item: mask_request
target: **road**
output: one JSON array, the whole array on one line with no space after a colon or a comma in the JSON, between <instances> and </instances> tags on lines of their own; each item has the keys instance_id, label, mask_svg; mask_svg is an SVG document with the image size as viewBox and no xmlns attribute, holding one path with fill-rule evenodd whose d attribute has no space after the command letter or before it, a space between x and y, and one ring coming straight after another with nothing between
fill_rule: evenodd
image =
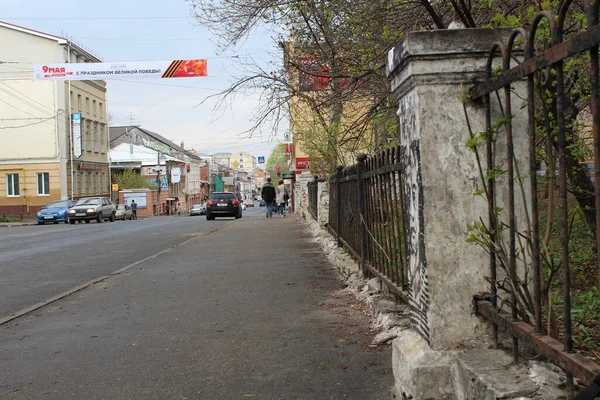
<instances>
[{"instance_id":1,"label":"road","mask_svg":"<svg viewBox=\"0 0 600 400\"><path fill-rule=\"evenodd\" d=\"M392 379L390 346L371 347L373 336L366 309L347 291L311 234L296 216L266 219L262 209L248 210L242 219L207 221L201 217L167 217L135 221L69 226L6 228L1 230L3 277L7 271L11 283L2 282L2 292L9 288L13 306L4 305L5 310L19 308L135 262L135 266L10 321L0 324L0 396L1 400L208 399L288 399L323 400L338 399L379 400L391 397ZM73 257L72 252L87 246L93 248L90 257ZM37 282L31 283L19 275L19 263L23 272ZM23 286L23 291L12 287L17 279ZM144 260L161 249L168 250ZM53 244L41 245L40 238ZM104 266L102 259L112 260ZM19 262L19 251L25 262Z\"/></svg>"},{"instance_id":2,"label":"road","mask_svg":"<svg viewBox=\"0 0 600 400\"><path fill-rule=\"evenodd\" d=\"M172 217L158 217L126 221L68 225L63 224L53 225L0 228L0 311L0 320L12 314L90 281L109 274L161 251L174 246L196 235L206 233L234 220L229 218L221 218L208 222L204 216L174 216ZM243 212L245 217L262 215L262 208L250 208Z\"/></svg>"}]
</instances>

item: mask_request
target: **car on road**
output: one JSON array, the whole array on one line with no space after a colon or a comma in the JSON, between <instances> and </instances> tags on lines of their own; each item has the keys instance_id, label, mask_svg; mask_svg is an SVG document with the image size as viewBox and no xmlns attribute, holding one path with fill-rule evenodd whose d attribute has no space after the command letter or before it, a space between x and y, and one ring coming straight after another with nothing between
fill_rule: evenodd
<instances>
[{"instance_id":1,"label":"car on road","mask_svg":"<svg viewBox=\"0 0 600 400\"><path fill-rule=\"evenodd\" d=\"M85 221L87 224L92 220L96 220L99 224L105 220L115 221L116 209L115 204L109 199L105 197L86 197L78 200L76 204L67 212L69 224Z\"/></svg>"},{"instance_id":2,"label":"car on road","mask_svg":"<svg viewBox=\"0 0 600 400\"><path fill-rule=\"evenodd\" d=\"M52 223L57 224L60 222L68 223L68 219L67 212L76 202L72 200L57 200L47 203L37 214L37 223L41 225L48 223Z\"/></svg>"},{"instance_id":3,"label":"car on road","mask_svg":"<svg viewBox=\"0 0 600 400\"><path fill-rule=\"evenodd\" d=\"M262 207L266 206L265 205L265 204L264 200L260 200L259 206Z\"/></svg>"},{"instance_id":4,"label":"car on road","mask_svg":"<svg viewBox=\"0 0 600 400\"><path fill-rule=\"evenodd\" d=\"M123 204L117 204L116 207L115 219L118 220L133 220L133 213L129 205Z\"/></svg>"},{"instance_id":5,"label":"car on road","mask_svg":"<svg viewBox=\"0 0 600 400\"><path fill-rule=\"evenodd\" d=\"M190 216L201 215L206 215L206 205L204 204L197 204L193 205L190 211Z\"/></svg>"},{"instance_id":6,"label":"car on road","mask_svg":"<svg viewBox=\"0 0 600 400\"><path fill-rule=\"evenodd\" d=\"M206 205L206 220L213 220L217 217L234 217L237 219L242 217L242 208L240 203L235 194L231 192L214 192L210 197Z\"/></svg>"},{"instance_id":7,"label":"car on road","mask_svg":"<svg viewBox=\"0 0 600 400\"><path fill-rule=\"evenodd\" d=\"M254 207L254 202L251 200L249 200L245 202L246 206L249 207Z\"/></svg>"}]
</instances>

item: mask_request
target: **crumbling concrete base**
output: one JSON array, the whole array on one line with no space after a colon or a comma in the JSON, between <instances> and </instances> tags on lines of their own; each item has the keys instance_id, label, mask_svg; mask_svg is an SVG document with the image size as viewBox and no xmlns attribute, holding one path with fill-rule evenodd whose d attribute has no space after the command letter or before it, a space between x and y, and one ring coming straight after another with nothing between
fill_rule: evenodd
<instances>
[{"instance_id":1,"label":"crumbling concrete base","mask_svg":"<svg viewBox=\"0 0 600 400\"><path fill-rule=\"evenodd\" d=\"M431 350L427 342L413 330L405 330L401 336L393 341L392 363L395 380L395 389L398 398L405 399L438 400L436 399L453 400L458 399L454 390L452 371L453 358L451 353Z\"/></svg>"},{"instance_id":2,"label":"crumbling concrete base","mask_svg":"<svg viewBox=\"0 0 600 400\"><path fill-rule=\"evenodd\" d=\"M431 349L425 341L414 331L406 330L394 340L392 359L395 382L395 389L397 398L419 400L498 400L523 400L527 399L546 400L567 399L566 394L560 388L564 378L557 368L538 362L519 364L512 363L512 358L506 351L483 349L436 351Z\"/></svg>"}]
</instances>

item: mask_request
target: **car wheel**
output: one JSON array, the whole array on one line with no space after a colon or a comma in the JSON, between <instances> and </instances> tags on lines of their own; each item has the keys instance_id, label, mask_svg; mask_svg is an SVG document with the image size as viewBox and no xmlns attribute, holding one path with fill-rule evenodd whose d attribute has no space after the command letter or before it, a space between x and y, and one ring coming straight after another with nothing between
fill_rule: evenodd
<instances>
[{"instance_id":1,"label":"car wheel","mask_svg":"<svg viewBox=\"0 0 600 400\"><path fill-rule=\"evenodd\" d=\"M70 220L68 221L71 225L75 224L75 220Z\"/></svg>"},{"instance_id":2,"label":"car wheel","mask_svg":"<svg viewBox=\"0 0 600 400\"><path fill-rule=\"evenodd\" d=\"M111 213L111 215L109 219L110 222L114 222L116 220L115 215L114 213Z\"/></svg>"},{"instance_id":3,"label":"car wheel","mask_svg":"<svg viewBox=\"0 0 600 400\"><path fill-rule=\"evenodd\" d=\"M57 224L60 223L56 221L54 222L53 223L53 224Z\"/></svg>"},{"instance_id":4,"label":"car wheel","mask_svg":"<svg viewBox=\"0 0 600 400\"><path fill-rule=\"evenodd\" d=\"M38 221L37 224L39 225L43 225L46 223Z\"/></svg>"},{"instance_id":5,"label":"car wheel","mask_svg":"<svg viewBox=\"0 0 600 400\"><path fill-rule=\"evenodd\" d=\"M103 220L103 216L101 212L99 213L98 214L96 219L97 223L102 223L104 219Z\"/></svg>"}]
</instances>

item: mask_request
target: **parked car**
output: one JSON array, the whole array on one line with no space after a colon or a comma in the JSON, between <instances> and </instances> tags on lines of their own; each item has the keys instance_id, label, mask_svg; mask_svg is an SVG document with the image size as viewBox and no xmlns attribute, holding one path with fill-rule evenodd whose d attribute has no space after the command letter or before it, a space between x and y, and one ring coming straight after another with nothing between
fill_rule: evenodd
<instances>
[{"instance_id":1,"label":"parked car","mask_svg":"<svg viewBox=\"0 0 600 400\"><path fill-rule=\"evenodd\" d=\"M239 201L233 192L214 192L210 197L206 205L206 216L207 220L212 220L216 217L234 217L237 219L242 217L242 208Z\"/></svg>"},{"instance_id":2,"label":"parked car","mask_svg":"<svg viewBox=\"0 0 600 400\"><path fill-rule=\"evenodd\" d=\"M245 202L246 206L249 207L254 207L254 202L251 200L249 200Z\"/></svg>"},{"instance_id":3,"label":"parked car","mask_svg":"<svg viewBox=\"0 0 600 400\"><path fill-rule=\"evenodd\" d=\"M75 205L67 212L68 218L70 224L74 224L76 221L89 223L91 220L95 220L100 223L107 219L114 223L115 220L116 208L110 199L103 197L88 197L79 199Z\"/></svg>"},{"instance_id":4,"label":"parked car","mask_svg":"<svg viewBox=\"0 0 600 400\"><path fill-rule=\"evenodd\" d=\"M115 219L118 220L133 220L133 213L129 205L123 204L117 204L116 206Z\"/></svg>"},{"instance_id":5,"label":"parked car","mask_svg":"<svg viewBox=\"0 0 600 400\"><path fill-rule=\"evenodd\" d=\"M265 204L264 200L260 200L259 206L262 207L266 206L265 205Z\"/></svg>"},{"instance_id":6,"label":"parked car","mask_svg":"<svg viewBox=\"0 0 600 400\"><path fill-rule=\"evenodd\" d=\"M241 206L242 210L246 210L246 204L245 203L241 203Z\"/></svg>"},{"instance_id":7,"label":"parked car","mask_svg":"<svg viewBox=\"0 0 600 400\"><path fill-rule=\"evenodd\" d=\"M41 225L48 223L52 223L57 224L60 222L68 223L68 219L67 212L76 202L72 200L59 200L50 202L43 207L37 214L37 223Z\"/></svg>"},{"instance_id":8,"label":"parked car","mask_svg":"<svg viewBox=\"0 0 600 400\"><path fill-rule=\"evenodd\" d=\"M204 204L197 204L193 205L190 211L190 216L201 215L206 215L206 205Z\"/></svg>"}]
</instances>

